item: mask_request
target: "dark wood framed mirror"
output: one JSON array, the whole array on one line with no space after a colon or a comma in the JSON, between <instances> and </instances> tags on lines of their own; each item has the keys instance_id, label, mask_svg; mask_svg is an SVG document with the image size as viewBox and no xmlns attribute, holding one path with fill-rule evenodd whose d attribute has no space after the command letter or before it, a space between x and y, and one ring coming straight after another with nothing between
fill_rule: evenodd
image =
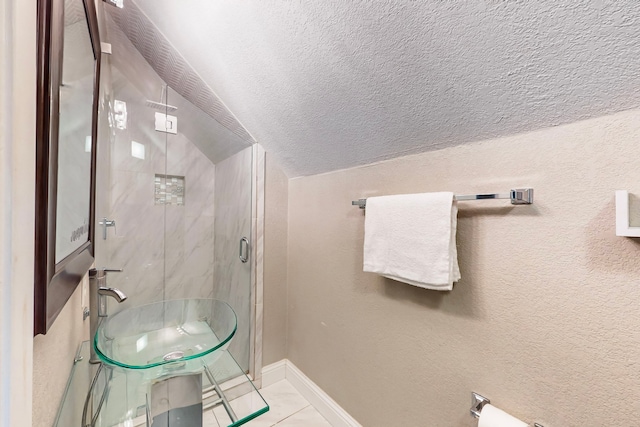
<instances>
[{"instance_id":1,"label":"dark wood framed mirror","mask_svg":"<svg viewBox=\"0 0 640 427\"><path fill-rule=\"evenodd\" d=\"M95 233L95 187L97 120L101 52L97 18L94 0L38 0L38 69L36 157L36 201L34 312L34 335L46 333L94 261L93 237Z\"/></svg>"}]
</instances>

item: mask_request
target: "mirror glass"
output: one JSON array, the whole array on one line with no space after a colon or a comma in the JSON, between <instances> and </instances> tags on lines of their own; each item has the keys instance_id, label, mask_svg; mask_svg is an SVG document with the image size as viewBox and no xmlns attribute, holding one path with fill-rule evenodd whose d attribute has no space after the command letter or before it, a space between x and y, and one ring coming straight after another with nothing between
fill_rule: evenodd
<instances>
[{"instance_id":1,"label":"mirror glass","mask_svg":"<svg viewBox=\"0 0 640 427\"><path fill-rule=\"evenodd\" d=\"M94 86L95 59L83 0L64 0L64 18L62 80L60 88L58 150L55 260L56 264L72 253L89 240L89 233L92 132L92 113Z\"/></svg>"}]
</instances>

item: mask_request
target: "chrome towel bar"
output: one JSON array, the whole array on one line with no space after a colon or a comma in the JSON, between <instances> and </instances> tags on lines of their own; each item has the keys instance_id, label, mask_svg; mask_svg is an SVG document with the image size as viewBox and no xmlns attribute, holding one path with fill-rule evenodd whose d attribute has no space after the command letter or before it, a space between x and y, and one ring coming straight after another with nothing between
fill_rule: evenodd
<instances>
[{"instance_id":1,"label":"chrome towel bar","mask_svg":"<svg viewBox=\"0 0 640 427\"><path fill-rule=\"evenodd\" d=\"M454 195L454 199L458 201L480 200L491 199L510 199L512 205L524 205L533 204L533 188L523 188L521 189L513 189L508 193L475 194L471 195ZM361 209L366 209L366 199L360 199L352 201L352 206L357 206Z\"/></svg>"}]
</instances>

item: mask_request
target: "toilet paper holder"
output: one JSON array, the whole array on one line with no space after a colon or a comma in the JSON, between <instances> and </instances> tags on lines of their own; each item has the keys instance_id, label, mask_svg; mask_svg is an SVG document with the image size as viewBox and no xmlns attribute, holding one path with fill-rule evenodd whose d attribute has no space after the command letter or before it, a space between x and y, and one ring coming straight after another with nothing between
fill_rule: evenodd
<instances>
[{"instance_id":1,"label":"toilet paper holder","mask_svg":"<svg viewBox=\"0 0 640 427\"><path fill-rule=\"evenodd\" d=\"M485 405L490 403L489 399L477 393L472 392L472 405L470 411L471 415L475 418L479 418L481 413L482 409Z\"/></svg>"},{"instance_id":2,"label":"toilet paper holder","mask_svg":"<svg viewBox=\"0 0 640 427\"><path fill-rule=\"evenodd\" d=\"M477 393L472 392L472 405L470 409L470 414L475 418L479 418L481 413L482 409L485 405L490 403L490 399L487 398ZM545 427L538 423L534 423L533 427Z\"/></svg>"}]
</instances>

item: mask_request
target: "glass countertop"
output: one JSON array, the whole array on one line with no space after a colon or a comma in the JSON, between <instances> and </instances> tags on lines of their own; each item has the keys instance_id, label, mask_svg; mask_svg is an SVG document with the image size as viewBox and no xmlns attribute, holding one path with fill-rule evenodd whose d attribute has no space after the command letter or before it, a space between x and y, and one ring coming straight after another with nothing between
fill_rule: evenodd
<instances>
[{"instance_id":1,"label":"glass countertop","mask_svg":"<svg viewBox=\"0 0 640 427\"><path fill-rule=\"evenodd\" d=\"M149 419L148 380L144 377L145 370L130 370L108 365L89 364L89 342L85 341L81 346L75 359L73 369L56 420L53 427L80 427L88 425L95 427L141 427L150 425ZM214 363L207 365L208 357L198 358L202 367L203 411L205 420L215 420L215 427L238 427L268 411L269 407L246 374L227 350L218 350ZM93 378L95 383L88 400L86 398ZM89 409L83 422L83 410L87 401ZM178 365L185 364L179 361Z\"/></svg>"}]
</instances>

